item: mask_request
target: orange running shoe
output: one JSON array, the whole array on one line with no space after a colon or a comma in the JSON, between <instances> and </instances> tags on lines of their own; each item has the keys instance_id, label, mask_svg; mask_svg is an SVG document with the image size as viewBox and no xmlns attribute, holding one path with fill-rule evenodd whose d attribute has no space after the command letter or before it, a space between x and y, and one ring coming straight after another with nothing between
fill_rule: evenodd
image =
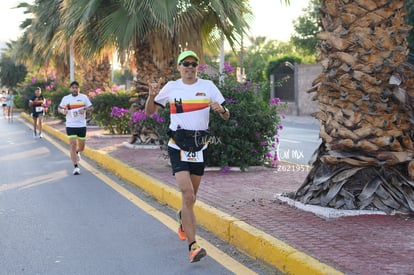
<instances>
[{"instance_id":1,"label":"orange running shoe","mask_svg":"<svg viewBox=\"0 0 414 275\"><path fill-rule=\"evenodd\" d=\"M182 230L182 226L179 226L177 233L178 236L180 240L185 241L187 238L186 233Z\"/></svg>"},{"instance_id":2,"label":"orange running shoe","mask_svg":"<svg viewBox=\"0 0 414 275\"><path fill-rule=\"evenodd\" d=\"M179 210L176 215L177 221L179 225L178 231L177 232L179 239L183 241L187 239L186 233L185 232L182 227L181 212L181 210Z\"/></svg>"},{"instance_id":3,"label":"orange running shoe","mask_svg":"<svg viewBox=\"0 0 414 275\"><path fill-rule=\"evenodd\" d=\"M192 263L197 262L201 260L201 258L205 257L207 254L206 250L205 249L200 247L196 242L195 244L193 244L189 255L190 259L190 263Z\"/></svg>"}]
</instances>

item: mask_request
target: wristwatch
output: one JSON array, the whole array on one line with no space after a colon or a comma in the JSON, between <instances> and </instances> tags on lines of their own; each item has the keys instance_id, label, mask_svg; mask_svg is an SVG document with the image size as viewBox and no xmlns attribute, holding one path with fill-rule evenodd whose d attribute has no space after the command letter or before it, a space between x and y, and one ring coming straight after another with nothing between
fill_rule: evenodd
<instances>
[{"instance_id":1,"label":"wristwatch","mask_svg":"<svg viewBox=\"0 0 414 275\"><path fill-rule=\"evenodd\" d=\"M224 106L223 105L224 110L225 111L220 113L223 114L224 114L228 111L226 107Z\"/></svg>"}]
</instances>

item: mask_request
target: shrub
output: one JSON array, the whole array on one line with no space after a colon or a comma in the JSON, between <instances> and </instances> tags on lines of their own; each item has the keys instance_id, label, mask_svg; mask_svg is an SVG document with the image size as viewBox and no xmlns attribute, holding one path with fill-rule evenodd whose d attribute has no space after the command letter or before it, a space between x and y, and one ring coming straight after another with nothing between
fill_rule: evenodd
<instances>
[{"instance_id":1,"label":"shrub","mask_svg":"<svg viewBox=\"0 0 414 275\"><path fill-rule=\"evenodd\" d=\"M124 116L120 117L112 116L113 107L115 107L127 110L131 104L129 101L130 97L129 93L123 90L113 91L95 93L91 100L94 107L94 111L92 113L92 119L100 126L109 131L110 134L130 134L129 121L129 117Z\"/></svg>"},{"instance_id":2,"label":"shrub","mask_svg":"<svg viewBox=\"0 0 414 275\"><path fill-rule=\"evenodd\" d=\"M42 94L47 101L48 107L46 110L46 115L57 115L57 106L60 102L61 98L67 93L68 89L57 84L55 78L54 72L50 72L47 77L27 76L23 83L20 83L17 89L18 96L16 100L16 106L17 106L27 112L31 111L28 104L30 99L34 96L34 92L37 86L42 89Z\"/></svg>"},{"instance_id":3,"label":"shrub","mask_svg":"<svg viewBox=\"0 0 414 275\"><path fill-rule=\"evenodd\" d=\"M145 140L141 140L142 143L154 143L159 142L160 138L160 129L164 129L164 125L165 119L161 116L156 113L149 116L146 114L144 110L139 110L132 114L132 121L134 124L135 129L135 133L140 139L145 138Z\"/></svg>"},{"instance_id":4,"label":"shrub","mask_svg":"<svg viewBox=\"0 0 414 275\"><path fill-rule=\"evenodd\" d=\"M209 157L209 165L217 165L223 168L230 166L238 166L243 172L248 166L261 165L269 163L269 158L277 158L274 154L270 154L269 150L275 143L275 136L277 135L281 118L279 112L283 106L279 101L270 103L264 100L261 95L254 92L253 85L249 82L241 83L237 82L234 74L234 70L231 66L226 65L223 75L221 76L222 82L219 81L220 76L214 76L209 78L218 86L226 100L226 105L231 113L229 121L223 121L218 114L212 114L212 118L210 123L211 133L214 143L210 144ZM209 77L201 72L201 77L207 78Z\"/></svg>"},{"instance_id":5,"label":"shrub","mask_svg":"<svg viewBox=\"0 0 414 275\"><path fill-rule=\"evenodd\" d=\"M110 114L113 119L112 120L111 127L113 128L113 132L119 134L126 134L130 133L130 117L129 110L115 106L113 106Z\"/></svg>"}]
</instances>

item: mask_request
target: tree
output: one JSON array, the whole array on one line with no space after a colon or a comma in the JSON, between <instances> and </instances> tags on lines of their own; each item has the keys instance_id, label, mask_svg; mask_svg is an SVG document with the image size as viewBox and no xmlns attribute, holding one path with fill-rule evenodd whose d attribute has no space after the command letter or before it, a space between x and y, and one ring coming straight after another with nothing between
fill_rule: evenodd
<instances>
[{"instance_id":1,"label":"tree","mask_svg":"<svg viewBox=\"0 0 414 275\"><path fill-rule=\"evenodd\" d=\"M304 57L298 52L292 42L286 42L275 40L268 40L264 37L258 36L260 37L249 37L249 44L244 51L243 63L244 63L246 78L247 79L254 83L258 83L269 80L268 74L266 74L266 70L270 62L285 56L301 56L301 63L311 60L310 58ZM225 59L235 67L239 65L239 56L232 52L228 52Z\"/></svg>"},{"instance_id":2,"label":"tree","mask_svg":"<svg viewBox=\"0 0 414 275\"><path fill-rule=\"evenodd\" d=\"M60 15L60 6L63 1L45 0L41 1L36 1L32 4L24 2L19 3L16 8L25 9L25 13L33 15L20 24L20 28L25 31L19 39L13 43L13 50L11 54L16 61L25 64L33 73L40 72L46 76L53 69L56 73L57 80L63 81L69 74L69 65L68 58L69 48L68 43L56 40L56 36L60 33L61 16Z\"/></svg>"},{"instance_id":3,"label":"tree","mask_svg":"<svg viewBox=\"0 0 414 275\"><path fill-rule=\"evenodd\" d=\"M10 57L8 53L13 44L7 43L7 49L3 51L1 55L0 68L1 68L0 72L0 76L1 84L8 87L12 88L16 87L19 82L23 81L27 73L27 70L25 66L21 64L16 64L16 62Z\"/></svg>"},{"instance_id":4,"label":"tree","mask_svg":"<svg viewBox=\"0 0 414 275\"><path fill-rule=\"evenodd\" d=\"M322 72L314 81L315 98L318 102L319 110L315 115L320 122L320 135L322 142L315 154L313 166L304 183L294 194L290 194L293 198L305 203L344 209L378 209L390 213L395 210L406 213L414 213L414 169L413 118L414 76L413 68L407 62L407 36L412 28L404 22L406 13L403 0L354 1L321 0L321 19L323 30L318 36L319 61L323 68Z\"/></svg>"},{"instance_id":5,"label":"tree","mask_svg":"<svg viewBox=\"0 0 414 275\"><path fill-rule=\"evenodd\" d=\"M113 82L118 85L126 85L127 87L127 83L133 80L133 76L129 69L123 69L119 70L119 69L114 71L114 75L113 78L114 78Z\"/></svg>"},{"instance_id":6,"label":"tree","mask_svg":"<svg viewBox=\"0 0 414 275\"><path fill-rule=\"evenodd\" d=\"M319 0L311 0L307 8L303 9L303 15L298 17L294 22L294 27L295 33L291 36L291 40L295 46L302 50L305 54L312 55L316 55L317 38L316 36L321 30L319 12Z\"/></svg>"},{"instance_id":7,"label":"tree","mask_svg":"<svg viewBox=\"0 0 414 275\"><path fill-rule=\"evenodd\" d=\"M200 53L202 60L204 50L217 54L223 35L233 49L240 44L241 38L248 28L248 24L252 17L249 5L247 0L238 0L226 1L222 0L208 1L185 0L163 1L157 1L73 0L62 0L58 1L45 0L36 2L33 6L22 2L19 7L27 9L26 13L33 13L34 17L25 21L22 25L26 30L19 47L23 50L21 57L27 62L30 58L30 54L34 54L34 61L39 60L38 67L41 62L46 64L53 59L54 66L58 66L56 61L64 61L59 64L67 76L69 46L74 45L77 64L90 65L87 61L96 62L106 61L109 55L117 50L122 65L126 65L132 71L136 71L138 80L143 83L165 75L168 80L174 77L176 64L175 58L179 52L185 48L191 48Z\"/></svg>"},{"instance_id":8,"label":"tree","mask_svg":"<svg viewBox=\"0 0 414 275\"><path fill-rule=\"evenodd\" d=\"M79 52L72 52L73 40L67 34L67 30L64 24L64 15L62 11L62 7L66 1L42 0L44 1L35 1L34 4L20 3L17 7L26 9L26 13L32 14L32 17L25 20L20 27L25 30L23 36L19 39L14 56L19 60L32 68L33 71L38 71L46 75L52 70L57 71L57 81L66 81L69 75L70 63L70 54L76 60L75 67L76 77L82 80L82 90L87 91L99 89L104 90L109 88L110 84L111 68L108 56L112 55L112 51L102 51L102 54L87 58Z\"/></svg>"},{"instance_id":9,"label":"tree","mask_svg":"<svg viewBox=\"0 0 414 275\"><path fill-rule=\"evenodd\" d=\"M66 31L66 37L71 37L75 42L76 50L86 56L91 56L113 46L122 57L128 57L132 59L131 66L137 73L137 79L143 83L166 76L168 80L173 78L176 66L176 57L180 51L187 47L197 51L201 57L205 46L218 49L222 33L233 47L237 43L240 35L248 27L246 19L250 11L246 0L238 0L226 1L222 0L208 1L183 0L165 1L131 1L73 0L64 2L62 6L63 26Z\"/></svg>"}]
</instances>

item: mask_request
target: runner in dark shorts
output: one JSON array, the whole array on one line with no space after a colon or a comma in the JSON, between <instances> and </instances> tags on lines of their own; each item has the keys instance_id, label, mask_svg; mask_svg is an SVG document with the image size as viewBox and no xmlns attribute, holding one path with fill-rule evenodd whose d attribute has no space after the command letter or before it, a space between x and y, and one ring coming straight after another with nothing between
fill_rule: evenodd
<instances>
[{"instance_id":1,"label":"runner in dark shorts","mask_svg":"<svg viewBox=\"0 0 414 275\"><path fill-rule=\"evenodd\" d=\"M42 92L40 87L35 88L35 94L29 101L29 105L31 109L32 113L33 123L33 137L34 139L38 138L42 138L42 126L44 113L44 109L45 99L41 93Z\"/></svg>"},{"instance_id":2,"label":"runner in dark shorts","mask_svg":"<svg viewBox=\"0 0 414 275\"><path fill-rule=\"evenodd\" d=\"M86 136L87 129L86 114L91 112L93 109L92 103L88 97L80 92L80 87L78 81L73 81L70 85L70 94L63 97L59 105L58 110L60 113L66 116L66 132L69 139L70 147L70 157L74 166L73 175L80 175L80 169L79 164L81 152L83 152L85 148Z\"/></svg>"}]
</instances>

